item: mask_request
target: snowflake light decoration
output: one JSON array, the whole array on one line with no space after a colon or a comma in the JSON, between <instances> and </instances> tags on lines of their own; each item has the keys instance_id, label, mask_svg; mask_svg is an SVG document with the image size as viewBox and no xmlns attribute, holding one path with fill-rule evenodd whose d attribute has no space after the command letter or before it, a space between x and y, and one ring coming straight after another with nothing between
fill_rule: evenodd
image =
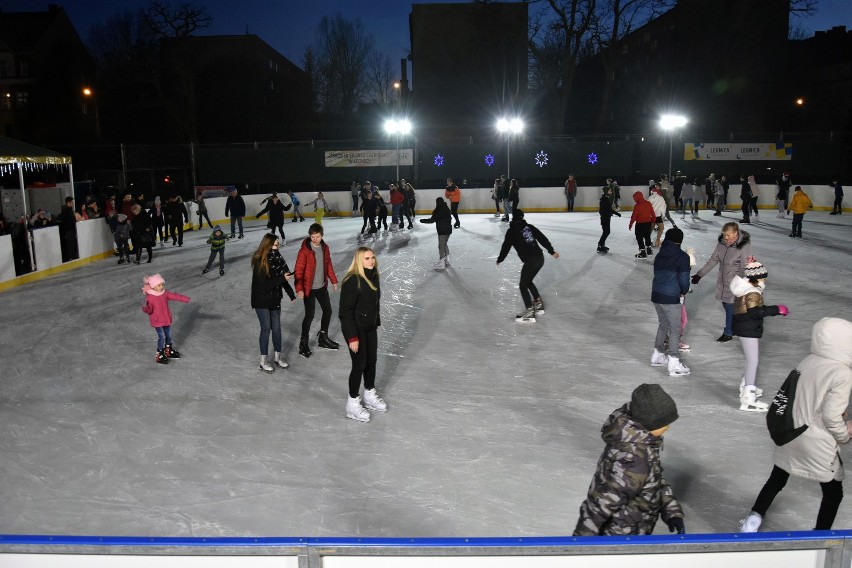
<instances>
[{"instance_id":1,"label":"snowflake light decoration","mask_svg":"<svg viewBox=\"0 0 852 568\"><path fill-rule=\"evenodd\" d=\"M588 163L593 165L597 163L598 162L598 158L597 154L591 152L588 156Z\"/></svg>"},{"instance_id":2,"label":"snowflake light decoration","mask_svg":"<svg viewBox=\"0 0 852 568\"><path fill-rule=\"evenodd\" d=\"M491 167L494 163L495 159L493 155L491 154L487 154L484 159L485 163L488 167Z\"/></svg>"},{"instance_id":3,"label":"snowflake light decoration","mask_svg":"<svg viewBox=\"0 0 852 568\"><path fill-rule=\"evenodd\" d=\"M536 155L535 160L536 165L542 168L548 163L548 155L542 150Z\"/></svg>"},{"instance_id":4,"label":"snowflake light decoration","mask_svg":"<svg viewBox=\"0 0 852 568\"><path fill-rule=\"evenodd\" d=\"M441 167L444 163L444 158L441 154L437 154L434 159L434 163L436 166Z\"/></svg>"}]
</instances>

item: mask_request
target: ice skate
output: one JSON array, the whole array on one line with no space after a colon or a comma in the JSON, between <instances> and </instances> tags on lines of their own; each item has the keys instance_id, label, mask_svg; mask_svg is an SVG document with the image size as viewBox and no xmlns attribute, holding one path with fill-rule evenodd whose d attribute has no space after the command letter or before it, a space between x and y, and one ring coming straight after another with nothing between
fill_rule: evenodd
<instances>
[{"instance_id":1,"label":"ice skate","mask_svg":"<svg viewBox=\"0 0 852 568\"><path fill-rule=\"evenodd\" d=\"M653 248L650 246L649 246L645 248L646 255L648 256L652 256L653 254Z\"/></svg>"},{"instance_id":2,"label":"ice skate","mask_svg":"<svg viewBox=\"0 0 852 568\"><path fill-rule=\"evenodd\" d=\"M224 276L225 272L223 268L220 268L219 271L220 276Z\"/></svg>"},{"instance_id":3,"label":"ice skate","mask_svg":"<svg viewBox=\"0 0 852 568\"><path fill-rule=\"evenodd\" d=\"M449 260L449 256L448 254L445 258L444 256L444 267L447 268L451 268L451 265Z\"/></svg>"},{"instance_id":4,"label":"ice skate","mask_svg":"<svg viewBox=\"0 0 852 568\"><path fill-rule=\"evenodd\" d=\"M745 519L739 522L739 533L753 533L757 532L762 523L762 516L759 514L752 511Z\"/></svg>"},{"instance_id":5,"label":"ice skate","mask_svg":"<svg viewBox=\"0 0 852 568\"><path fill-rule=\"evenodd\" d=\"M383 412L387 411L387 405L381 397L379 397L375 389L375 388L364 391L363 402L364 406L370 411Z\"/></svg>"},{"instance_id":6,"label":"ice skate","mask_svg":"<svg viewBox=\"0 0 852 568\"><path fill-rule=\"evenodd\" d=\"M745 387L744 377L743 377L740 384L739 389L739 396L742 397L744 393ZM762 397L763 393L763 389L755 386L755 397L758 398Z\"/></svg>"},{"instance_id":7,"label":"ice skate","mask_svg":"<svg viewBox=\"0 0 852 568\"><path fill-rule=\"evenodd\" d=\"M204 270L203 268L202 274L205 274L209 272L210 270L209 268L205 268Z\"/></svg>"},{"instance_id":8,"label":"ice skate","mask_svg":"<svg viewBox=\"0 0 852 568\"><path fill-rule=\"evenodd\" d=\"M608 250L607 248L602 246L598 246L596 250L597 250L598 253L602 254L606 254Z\"/></svg>"},{"instance_id":9,"label":"ice skate","mask_svg":"<svg viewBox=\"0 0 852 568\"><path fill-rule=\"evenodd\" d=\"M348 398L346 405L346 417L361 422L369 422L370 418L370 413L361 405L361 397L360 396L353 398Z\"/></svg>"},{"instance_id":10,"label":"ice skate","mask_svg":"<svg viewBox=\"0 0 852 568\"><path fill-rule=\"evenodd\" d=\"M164 352L167 357L171 359L177 359L182 358L180 354L177 350L173 348L173 343L167 343L164 349Z\"/></svg>"},{"instance_id":11,"label":"ice skate","mask_svg":"<svg viewBox=\"0 0 852 568\"><path fill-rule=\"evenodd\" d=\"M670 376L684 376L690 374L690 370L687 366L682 363L678 357L673 357L669 356L668 359L667 368Z\"/></svg>"},{"instance_id":12,"label":"ice skate","mask_svg":"<svg viewBox=\"0 0 852 568\"><path fill-rule=\"evenodd\" d=\"M299 345L299 354L304 357L308 358L313 354L309 348L308 343L308 339L305 337L301 337Z\"/></svg>"},{"instance_id":13,"label":"ice skate","mask_svg":"<svg viewBox=\"0 0 852 568\"><path fill-rule=\"evenodd\" d=\"M641 249L640 252L635 255L635 258L640 259L648 258L647 257L648 255L644 249Z\"/></svg>"},{"instance_id":14,"label":"ice skate","mask_svg":"<svg viewBox=\"0 0 852 568\"><path fill-rule=\"evenodd\" d=\"M269 364L267 360L267 356L261 354L259 369L266 373L274 373L274 368Z\"/></svg>"},{"instance_id":15,"label":"ice skate","mask_svg":"<svg viewBox=\"0 0 852 568\"><path fill-rule=\"evenodd\" d=\"M540 298L533 301L533 307L535 311L535 315L543 315L545 314L544 305L543 307L543 302Z\"/></svg>"},{"instance_id":16,"label":"ice skate","mask_svg":"<svg viewBox=\"0 0 852 568\"><path fill-rule=\"evenodd\" d=\"M320 348L330 350L335 350L339 349L339 344L329 338L327 332L319 331L318 334L318 341L317 346Z\"/></svg>"},{"instance_id":17,"label":"ice skate","mask_svg":"<svg viewBox=\"0 0 852 568\"><path fill-rule=\"evenodd\" d=\"M438 270L442 270L446 267L444 258L440 258L433 266L433 269Z\"/></svg>"},{"instance_id":18,"label":"ice skate","mask_svg":"<svg viewBox=\"0 0 852 568\"><path fill-rule=\"evenodd\" d=\"M732 336L727 334L723 333L716 341L721 343L728 342L732 340Z\"/></svg>"},{"instance_id":19,"label":"ice skate","mask_svg":"<svg viewBox=\"0 0 852 568\"><path fill-rule=\"evenodd\" d=\"M280 352L274 352L274 362L275 366L280 368L285 369L289 367L289 363L284 360Z\"/></svg>"},{"instance_id":20,"label":"ice skate","mask_svg":"<svg viewBox=\"0 0 852 568\"><path fill-rule=\"evenodd\" d=\"M155 360L157 363L166 364L169 362L164 352L164 350L158 350L156 354Z\"/></svg>"},{"instance_id":21,"label":"ice skate","mask_svg":"<svg viewBox=\"0 0 852 568\"><path fill-rule=\"evenodd\" d=\"M460 222L456 222L454 225L454 228L460 228Z\"/></svg>"},{"instance_id":22,"label":"ice skate","mask_svg":"<svg viewBox=\"0 0 852 568\"><path fill-rule=\"evenodd\" d=\"M766 403L757 400L756 391L756 387L752 385L744 387L743 394L740 398L740 410L750 412L767 412L769 405Z\"/></svg>"},{"instance_id":23,"label":"ice skate","mask_svg":"<svg viewBox=\"0 0 852 568\"><path fill-rule=\"evenodd\" d=\"M515 321L519 323L536 323L535 312L535 308L531 306L532 307L527 308L520 314L516 315Z\"/></svg>"},{"instance_id":24,"label":"ice skate","mask_svg":"<svg viewBox=\"0 0 852 568\"><path fill-rule=\"evenodd\" d=\"M668 362L668 359L666 355L655 348L652 354L651 359L651 366L656 367L667 366Z\"/></svg>"}]
</instances>

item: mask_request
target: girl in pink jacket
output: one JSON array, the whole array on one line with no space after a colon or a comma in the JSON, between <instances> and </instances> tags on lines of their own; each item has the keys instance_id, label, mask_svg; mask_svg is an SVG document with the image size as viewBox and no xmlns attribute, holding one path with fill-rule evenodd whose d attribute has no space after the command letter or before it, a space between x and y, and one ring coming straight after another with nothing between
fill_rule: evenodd
<instances>
[{"instance_id":1,"label":"girl in pink jacket","mask_svg":"<svg viewBox=\"0 0 852 568\"><path fill-rule=\"evenodd\" d=\"M159 274L144 277L142 291L146 299L145 303L142 307L142 311L149 315L150 325L156 329L158 337L157 355L155 359L157 363L167 364L170 358L181 358L179 353L173 346L170 331L172 320L172 314L168 305L170 299L186 303L190 301L189 297L176 293L166 291L163 277Z\"/></svg>"}]
</instances>

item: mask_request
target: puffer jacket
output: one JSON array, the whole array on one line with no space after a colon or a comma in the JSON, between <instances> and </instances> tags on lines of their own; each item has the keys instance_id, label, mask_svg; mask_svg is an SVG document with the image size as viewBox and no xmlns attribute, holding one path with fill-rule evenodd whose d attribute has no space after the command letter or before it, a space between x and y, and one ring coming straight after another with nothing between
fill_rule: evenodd
<instances>
[{"instance_id":1,"label":"puffer jacket","mask_svg":"<svg viewBox=\"0 0 852 568\"><path fill-rule=\"evenodd\" d=\"M659 517L666 522L673 518L683 517L683 512L664 476L660 457L663 441L632 420L629 404L625 404L610 415L600 431L606 446L600 458L586 499L580 507L580 516L573 535L579 536L651 534Z\"/></svg>"},{"instance_id":2,"label":"puffer jacket","mask_svg":"<svg viewBox=\"0 0 852 568\"><path fill-rule=\"evenodd\" d=\"M730 289L730 283L734 276L743 276L748 257L752 256L750 236L748 232L740 230L737 240L730 247L725 243L722 234L718 238L718 244L705 265L696 273L699 277L703 277L718 264L720 268L716 283L715 298L724 303L734 303L734 296Z\"/></svg>"},{"instance_id":3,"label":"puffer jacket","mask_svg":"<svg viewBox=\"0 0 852 568\"><path fill-rule=\"evenodd\" d=\"M648 200L651 204L656 217L661 217L665 215L666 209L666 202L662 195L652 191L648 198Z\"/></svg>"},{"instance_id":4,"label":"puffer jacket","mask_svg":"<svg viewBox=\"0 0 852 568\"><path fill-rule=\"evenodd\" d=\"M160 293L150 289L145 289L146 305L144 310L149 316L149 322L152 327L163 327L172 325L173 317L168 305L169 301L177 301L185 303L189 302L190 298L184 295L167 291Z\"/></svg>"},{"instance_id":5,"label":"puffer jacket","mask_svg":"<svg viewBox=\"0 0 852 568\"><path fill-rule=\"evenodd\" d=\"M295 280L295 288L296 292L303 292L305 298L309 297L312 289L316 267L316 258L311 245L310 237L304 239L297 255L294 272ZM323 240L321 244L323 252L323 265L322 269L324 273L323 286L326 286L329 280L336 285L338 281L332 263L330 250Z\"/></svg>"},{"instance_id":6,"label":"puffer jacket","mask_svg":"<svg viewBox=\"0 0 852 568\"><path fill-rule=\"evenodd\" d=\"M792 441L775 449L774 462L778 467L796 476L820 482L844 479L844 468L839 457L839 444L846 444L850 439L842 414L846 409L852 389L852 322L838 318L823 318L814 325L811 338L811 354L801 361L797 367L801 374L798 381L793 408L794 427L806 424L810 427Z\"/></svg>"},{"instance_id":7,"label":"puffer jacket","mask_svg":"<svg viewBox=\"0 0 852 568\"><path fill-rule=\"evenodd\" d=\"M680 245L669 240L664 240L659 252L654 261L654 273L651 298L652 302L662 304L680 304L680 297L689 291L690 279L690 260L689 255L681 250Z\"/></svg>"},{"instance_id":8,"label":"puffer jacket","mask_svg":"<svg viewBox=\"0 0 852 568\"><path fill-rule=\"evenodd\" d=\"M791 201L790 201L788 209L796 214L802 214L806 213L808 209L813 207L813 204L808 195L803 190L796 190Z\"/></svg>"},{"instance_id":9,"label":"puffer jacket","mask_svg":"<svg viewBox=\"0 0 852 568\"><path fill-rule=\"evenodd\" d=\"M734 301L732 325L733 335L741 337L761 338L763 334L763 321L764 317L780 315L778 305L765 306L763 300L763 289L752 285L748 279L738 276L734 276L730 284L730 288L735 297Z\"/></svg>"}]
</instances>

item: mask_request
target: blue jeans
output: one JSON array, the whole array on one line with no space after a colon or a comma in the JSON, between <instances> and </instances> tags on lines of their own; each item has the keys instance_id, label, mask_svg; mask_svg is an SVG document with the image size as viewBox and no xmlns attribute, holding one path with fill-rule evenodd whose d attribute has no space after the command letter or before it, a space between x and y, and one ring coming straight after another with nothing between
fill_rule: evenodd
<instances>
[{"instance_id":1,"label":"blue jeans","mask_svg":"<svg viewBox=\"0 0 852 568\"><path fill-rule=\"evenodd\" d=\"M243 216L236 216L232 215L230 218L230 222L231 234L235 234L235 224L239 224L239 235L242 236L243 234Z\"/></svg>"},{"instance_id":2,"label":"blue jeans","mask_svg":"<svg viewBox=\"0 0 852 568\"><path fill-rule=\"evenodd\" d=\"M172 339L170 333L170 326L164 326L162 327L156 327L155 329L158 337L157 351L164 349L165 345L172 343Z\"/></svg>"},{"instance_id":3,"label":"blue jeans","mask_svg":"<svg viewBox=\"0 0 852 568\"><path fill-rule=\"evenodd\" d=\"M273 346L276 353L282 350L280 319L280 309L270 309L256 308L255 310L260 323L261 329L259 339L260 354L264 356L268 355L268 345L270 332L271 330Z\"/></svg>"},{"instance_id":4,"label":"blue jeans","mask_svg":"<svg viewBox=\"0 0 852 568\"><path fill-rule=\"evenodd\" d=\"M728 303L722 302L723 307L725 311L725 325L723 333L728 336L732 336L732 334L733 303Z\"/></svg>"}]
</instances>

